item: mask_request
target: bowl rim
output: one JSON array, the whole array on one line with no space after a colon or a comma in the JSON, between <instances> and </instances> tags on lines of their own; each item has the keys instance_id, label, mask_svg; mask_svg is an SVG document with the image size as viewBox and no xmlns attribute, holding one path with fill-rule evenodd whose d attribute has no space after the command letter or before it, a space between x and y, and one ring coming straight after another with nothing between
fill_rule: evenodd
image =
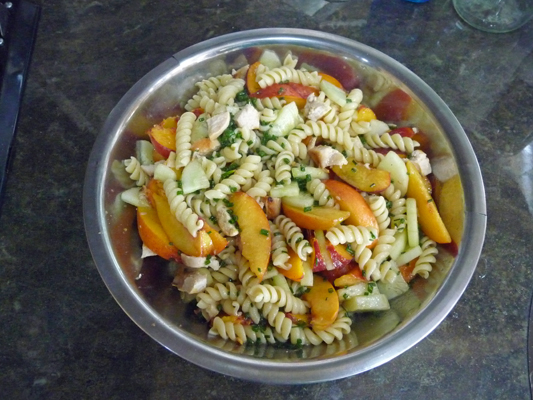
<instances>
[{"instance_id":1,"label":"bowl rim","mask_svg":"<svg viewBox=\"0 0 533 400\"><path fill-rule=\"evenodd\" d=\"M465 290L474 272L482 250L487 221L485 195L481 171L472 147L462 127L447 105L424 81L403 65L383 53L360 42L337 35L320 31L292 28L265 28L232 33L212 38L179 51L149 72L132 86L112 110L94 144L87 167L83 192L83 210L86 235L94 261L103 280L118 304L137 325L156 341L184 359L207 369L231 376L264 383L293 384L329 381L355 375L379 366L402 354L432 332L450 312ZM166 74L208 51L224 52L233 49L269 44L283 44L303 46L320 45L333 50L337 48L356 57L364 54L391 73L417 97L430 108L451 142L456 161L462 180L473 184L464 194L466 212L463 239L458 256L443 283L430 302L410 322L399 329L403 334L387 335L376 342L354 353L335 357L298 361L273 361L232 354L197 340L190 334L165 321L154 309L149 306L131 286L110 250L109 239L100 234L105 231L102 182L105 174L104 166L109 164L104 151L117 139L108 132L119 132L143 97Z\"/></svg>"}]
</instances>

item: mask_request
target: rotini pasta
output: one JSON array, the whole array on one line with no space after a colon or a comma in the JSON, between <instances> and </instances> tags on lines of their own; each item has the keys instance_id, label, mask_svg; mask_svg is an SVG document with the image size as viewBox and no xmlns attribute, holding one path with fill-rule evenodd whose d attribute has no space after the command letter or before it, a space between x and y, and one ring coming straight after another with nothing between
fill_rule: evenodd
<instances>
[{"instance_id":1,"label":"rotini pasta","mask_svg":"<svg viewBox=\"0 0 533 400\"><path fill-rule=\"evenodd\" d=\"M369 245L376 239L378 234L377 230L371 227L367 227L350 225L339 225L339 226L331 228L326 232L326 237L332 245L343 244L348 243L352 244L354 243L360 245Z\"/></svg>"},{"instance_id":2,"label":"rotini pasta","mask_svg":"<svg viewBox=\"0 0 533 400\"><path fill-rule=\"evenodd\" d=\"M307 260L307 256L313 252L312 248L308 240L305 239L301 230L291 219L283 215L279 215L275 220L276 225L286 239L291 248L298 254L299 258L303 260Z\"/></svg>"},{"instance_id":3,"label":"rotini pasta","mask_svg":"<svg viewBox=\"0 0 533 400\"><path fill-rule=\"evenodd\" d=\"M273 84L283 82L301 83L306 86L318 87L322 78L317 72L309 72L295 69L288 66L282 66L282 67L271 69L257 76L257 82L262 89Z\"/></svg>"},{"instance_id":4,"label":"rotini pasta","mask_svg":"<svg viewBox=\"0 0 533 400\"><path fill-rule=\"evenodd\" d=\"M140 162L133 156L129 159L124 161L125 171L130 174L130 179L135 181L137 186L142 186L148 183L149 178L145 171L142 168Z\"/></svg>"}]
</instances>

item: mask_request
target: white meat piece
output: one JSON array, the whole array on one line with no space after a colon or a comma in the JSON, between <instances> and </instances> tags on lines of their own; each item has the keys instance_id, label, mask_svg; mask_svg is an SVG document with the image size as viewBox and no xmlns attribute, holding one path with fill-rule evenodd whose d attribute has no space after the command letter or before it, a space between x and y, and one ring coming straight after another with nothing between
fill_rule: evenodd
<instances>
[{"instance_id":1,"label":"white meat piece","mask_svg":"<svg viewBox=\"0 0 533 400\"><path fill-rule=\"evenodd\" d=\"M281 212L281 198L274 198L269 196L265 198L265 208L266 214L268 219L272 220L279 216Z\"/></svg>"},{"instance_id":2,"label":"white meat piece","mask_svg":"<svg viewBox=\"0 0 533 400\"><path fill-rule=\"evenodd\" d=\"M329 146L319 145L321 146L316 146L309 150L308 152L310 156L320 168L324 168L336 165L340 166L348 163L346 158L337 150Z\"/></svg>"},{"instance_id":3,"label":"white meat piece","mask_svg":"<svg viewBox=\"0 0 533 400\"><path fill-rule=\"evenodd\" d=\"M260 115L257 109L254 108L251 104L247 104L246 106L242 108L239 112L236 113L234 118L236 125L242 128L250 130L255 129L260 129Z\"/></svg>"},{"instance_id":4,"label":"white meat piece","mask_svg":"<svg viewBox=\"0 0 533 400\"><path fill-rule=\"evenodd\" d=\"M439 157L435 157L432 161L432 167L433 173L437 180L441 182L444 182L454 176L458 173L456 166L452 157L450 156L441 156Z\"/></svg>"},{"instance_id":5,"label":"white meat piece","mask_svg":"<svg viewBox=\"0 0 533 400\"><path fill-rule=\"evenodd\" d=\"M304 113L307 118L311 120L316 122L330 111L331 107L323 102L317 100L317 96L314 94L310 94L307 99L306 104L304 108Z\"/></svg>"},{"instance_id":6,"label":"white meat piece","mask_svg":"<svg viewBox=\"0 0 533 400\"><path fill-rule=\"evenodd\" d=\"M225 235L230 237L237 236L239 233L236 227L230 221L232 218L225 207L220 203L216 210L216 215L218 224L222 231Z\"/></svg>"},{"instance_id":7,"label":"white meat piece","mask_svg":"<svg viewBox=\"0 0 533 400\"><path fill-rule=\"evenodd\" d=\"M181 254L182 263L187 267L196 269L205 267L209 267L217 271L221 267L217 259L211 256L207 257L199 257L189 256L185 254Z\"/></svg>"},{"instance_id":8,"label":"white meat piece","mask_svg":"<svg viewBox=\"0 0 533 400\"><path fill-rule=\"evenodd\" d=\"M207 120L208 130L209 139L213 140L220 136L229 125L230 123L230 112L226 111L219 114L213 116Z\"/></svg>"},{"instance_id":9,"label":"white meat piece","mask_svg":"<svg viewBox=\"0 0 533 400\"><path fill-rule=\"evenodd\" d=\"M207 286L207 275L197 271L180 271L175 277L173 281L173 285L177 287L179 291L185 292L191 294L199 293L205 290Z\"/></svg>"},{"instance_id":10,"label":"white meat piece","mask_svg":"<svg viewBox=\"0 0 533 400\"><path fill-rule=\"evenodd\" d=\"M414 150L409 157L411 161L412 162L419 167L420 172L424 175L429 175L432 171L430 161L427 156L423 151L419 150Z\"/></svg>"}]
</instances>

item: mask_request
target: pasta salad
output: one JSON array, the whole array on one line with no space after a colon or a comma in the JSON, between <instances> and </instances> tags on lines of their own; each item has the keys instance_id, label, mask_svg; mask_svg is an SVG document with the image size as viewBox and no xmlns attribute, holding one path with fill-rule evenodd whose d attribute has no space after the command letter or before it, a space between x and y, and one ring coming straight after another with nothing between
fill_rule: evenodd
<instances>
[{"instance_id":1,"label":"pasta salad","mask_svg":"<svg viewBox=\"0 0 533 400\"><path fill-rule=\"evenodd\" d=\"M389 102L402 97L402 92L394 91L374 109L365 104L362 90L357 87L346 88L341 79L301 62L290 53L281 58L267 49L258 61L227 74L207 78L196 83L197 91L186 103L182 114L170 116L147 131L148 139L136 142L136 154L120 164L135 186L121 193L122 200L136 207L138 232L143 244L143 257L161 257L179 264L173 284L182 294L183 300L195 302L197 311L209 324L209 333L242 344L250 343L329 344L351 332L351 313L373 312L390 309L389 301L406 292L412 279L428 278L438 252L437 243L448 243L452 241L431 194L431 164L426 153L427 138L414 126L400 126L378 119Z\"/></svg>"}]
</instances>

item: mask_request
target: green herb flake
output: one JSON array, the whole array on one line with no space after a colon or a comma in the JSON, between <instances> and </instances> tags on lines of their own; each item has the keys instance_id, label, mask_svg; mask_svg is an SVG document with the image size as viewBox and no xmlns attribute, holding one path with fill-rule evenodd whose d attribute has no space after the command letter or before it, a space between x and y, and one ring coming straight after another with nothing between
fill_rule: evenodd
<instances>
[{"instance_id":1,"label":"green herb flake","mask_svg":"<svg viewBox=\"0 0 533 400\"><path fill-rule=\"evenodd\" d=\"M304 207L303 211L306 212L308 212L312 210L312 207L310 206L306 207Z\"/></svg>"},{"instance_id":2,"label":"green herb flake","mask_svg":"<svg viewBox=\"0 0 533 400\"><path fill-rule=\"evenodd\" d=\"M268 237L269 235L269 231L265 229L261 229L260 232L260 234L265 236Z\"/></svg>"}]
</instances>

